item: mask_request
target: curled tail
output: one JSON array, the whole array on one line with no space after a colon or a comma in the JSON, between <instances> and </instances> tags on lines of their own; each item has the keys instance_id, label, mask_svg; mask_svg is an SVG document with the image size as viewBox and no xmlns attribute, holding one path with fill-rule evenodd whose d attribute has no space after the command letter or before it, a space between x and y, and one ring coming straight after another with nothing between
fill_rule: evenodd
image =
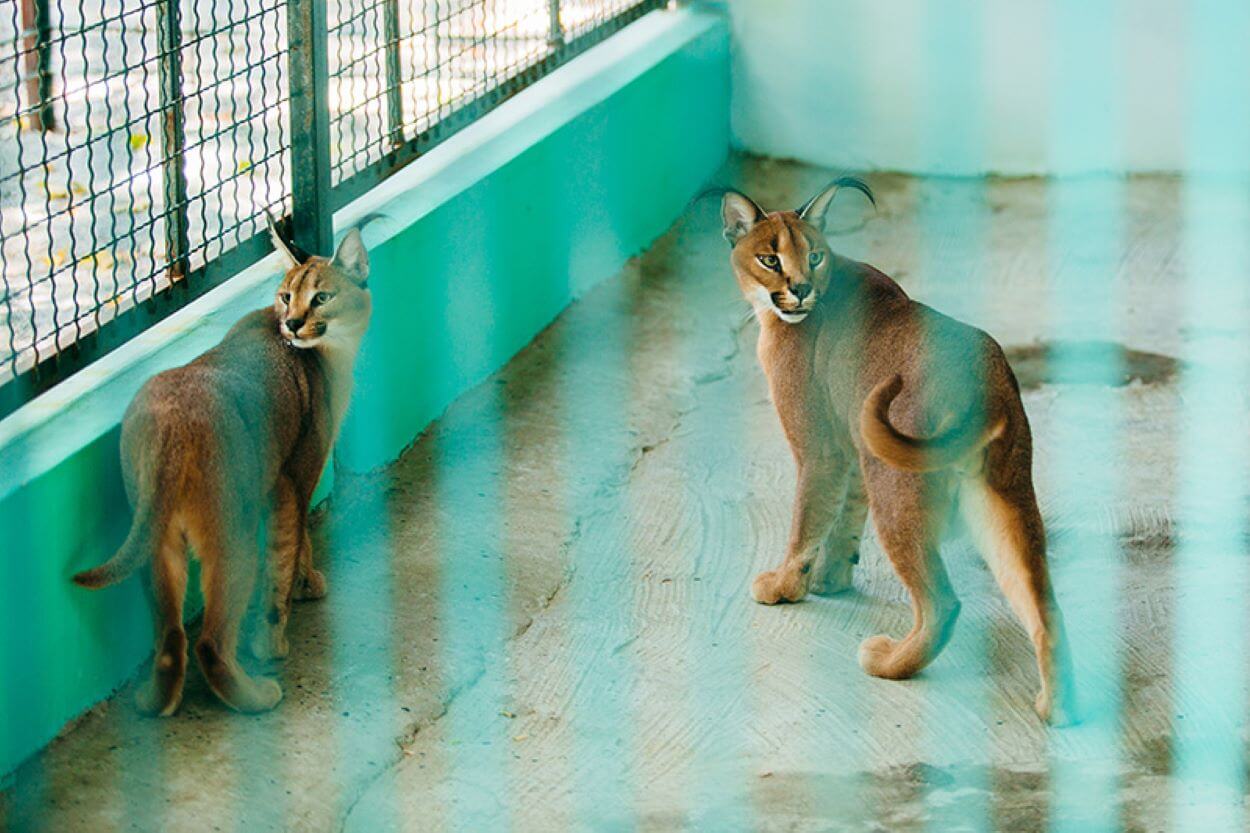
<instances>
[{"instance_id":1,"label":"curled tail","mask_svg":"<svg viewBox=\"0 0 1250 833\"><path fill-rule=\"evenodd\" d=\"M897 374L875 386L865 399L860 413L860 430L863 440L873 455L895 468L913 472L931 472L952 466L984 447L1001 435L1005 427L1005 420L1001 418L986 426L977 420L965 419L964 423L940 435L927 439L920 439L901 433L889 420L889 406L902 390L903 378Z\"/></svg>"},{"instance_id":2,"label":"curled tail","mask_svg":"<svg viewBox=\"0 0 1250 833\"><path fill-rule=\"evenodd\" d=\"M124 579L152 557L153 549L152 543L154 530L160 520L157 516L156 502L151 492L141 496L137 503L134 518L126 539L111 559L103 564L92 569L80 572L73 576L73 581L83 587L98 589L114 584Z\"/></svg>"}]
</instances>

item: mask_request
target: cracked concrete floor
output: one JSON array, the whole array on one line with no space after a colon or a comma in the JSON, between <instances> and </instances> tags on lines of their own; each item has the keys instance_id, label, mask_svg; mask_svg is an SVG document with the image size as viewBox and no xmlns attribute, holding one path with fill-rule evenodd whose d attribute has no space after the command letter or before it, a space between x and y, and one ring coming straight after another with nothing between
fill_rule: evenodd
<instances>
[{"instance_id":1,"label":"cracked concrete floor","mask_svg":"<svg viewBox=\"0 0 1250 833\"><path fill-rule=\"evenodd\" d=\"M0 807L8 827L59 830L674 830L1167 829L1178 805L1222 813L1242 806L1242 794L1172 775L1173 739L1183 703L1204 700L1203 682L1173 674L1178 532L1173 520L1181 402L1176 361L1195 332L1175 313L1182 294L1180 181L1158 177L1051 185L1039 180L927 180L875 175L882 211L868 219L852 195L832 220L834 248L893 273L913 295L995 334L1017 362L1038 447L1036 478L1052 538L1053 573L1075 646L1086 723L1063 731L1041 727L1028 707L1035 692L1030 649L982 563L964 542L952 539L943 552L965 607L950 647L920 678L902 683L867 679L854 661L860 639L907 629L910 611L884 557L870 538L850 593L772 609L751 603L749 578L778 559L785 541L794 472L753 354L754 329L729 273L713 206L696 206L645 254L579 301L496 376L458 400L394 466L342 480L331 504L315 519L317 550L332 583L329 598L296 608L281 708L253 719L227 714L193 677L181 713L166 722L135 717L126 692L92 712L16 774ZM735 158L724 173L767 205L798 204L828 173L787 163ZM1046 361L1052 345L1114 358L1123 371L1094 383ZM1240 740L1246 704L1214 698L1203 717ZM1102 294L1074 313L1062 289L1093 274ZM1224 600L1245 597L1241 584L1228 584Z\"/></svg>"}]
</instances>

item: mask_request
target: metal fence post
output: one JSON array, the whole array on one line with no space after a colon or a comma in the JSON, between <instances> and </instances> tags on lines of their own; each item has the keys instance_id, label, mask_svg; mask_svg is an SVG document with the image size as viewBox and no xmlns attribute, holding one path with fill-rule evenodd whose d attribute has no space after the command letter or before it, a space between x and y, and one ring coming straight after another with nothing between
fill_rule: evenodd
<instances>
[{"instance_id":1,"label":"metal fence post","mask_svg":"<svg viewBox=\"0 0 1250 833\"><path fill-rule=\"evenodd\" d=\"M51 20L48 0L21 0L22 33L24 49L26 53L27 95L31 106L38 105L37 125L32 125L42 131L55 130L55 115L52 104L51 43Z\"/></svg>"},{"instance_id":2,"label":"metal fence post","mask_svg":"<svg viewBox=\"0 0 1250 833\"><path fill-rule=\"evenodd\" d=\"M564 33L560 17L560 0L549 0L548 4L549 16L549 23L548 46L553 49L557 49L563 47L565 42Z\"/></svg>"},{"instance_id":3,"label":"metal fence post","mask_svg":"<svg viewBox=\"0 0 1250 833\"><path fill-rule=\"evenodd\" d=\"M328 24L326 0L290 0L288 7L288 24L290 88L290 111L292 127L292 238L296 246L314 254L328 256L332 253L333 241L330 168L330 142L328 96L329 77L327 48Z\"/></svg>"},{"instance_id":4,"label":"metal fence post","mask_svg":"<svg viewBox=\"0 0 1250 833\"><path fill-rule=\"evenodd\" d=\"M165 218L166 257L171 283L176 283L185 278L189 270L189 227L186 171L184 99L182 95L181 24L180 0L162 0L158 8L158 62L162 141L162 172Z\"/></svg>"},{"instance_id":5,"label":"metal fence post","mask_svg":"<svg viewBox=\"0 0 1250 833\"><path fill-rule=\"evenodd\" d=\"M391 148L397 148L403 144L403 119L401 86L399 4L398 0L386 0L383 7L385 47L389 138Z\"/></svg>"}]
</instances>

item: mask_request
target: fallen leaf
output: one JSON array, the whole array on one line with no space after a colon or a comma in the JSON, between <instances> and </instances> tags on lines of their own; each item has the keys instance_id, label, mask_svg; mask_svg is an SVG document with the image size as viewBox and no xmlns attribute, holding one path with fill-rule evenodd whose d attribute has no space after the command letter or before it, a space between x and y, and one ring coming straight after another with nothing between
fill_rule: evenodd
<instances>
[{"instance_id":1,"label":"fallen leaf","mask_svg":"<svg viewBox=\"0 0 1250 833\"><path fill-rule=\"evenodd\" d=\"M150 140L149 136L146 134L131 134L129 137L129 145L131 149L136 151L141 150L149 144Z\"/></svg>"},{"instance_id":2,"label":"fallen leaf","mask_svg":"<svg viewBox=\"0 0 1250 833\"><path fill-rule=\"evenodd\" d=\"M115 264L115 260L112 254L106 250L102 250L83 257L79 262L79 265L89 266L93 266L97 268L112 269Z\"/></svg>"}]
</instances>

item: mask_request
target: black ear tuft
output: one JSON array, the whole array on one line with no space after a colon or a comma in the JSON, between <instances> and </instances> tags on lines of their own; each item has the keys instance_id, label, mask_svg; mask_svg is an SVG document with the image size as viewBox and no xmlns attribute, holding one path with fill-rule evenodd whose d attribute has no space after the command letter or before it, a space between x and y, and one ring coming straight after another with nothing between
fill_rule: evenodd
<instances>
[{"instance_id":1,"label":"black ear tuft","mask_svg":"<svg viewBox=\"0 0 1250 833\"><path fill-rule=\"evenodd\" d=\"M293 268L306 262L312 255L289 241L289 234L285 237L279 232L279 224L275 222L269 211L265 209L268 233L275 251L287 262L288 268ZM289 232L290 220L284 219L281 223Z\"/></svg>"},{"instance_id":2,"label":"black ear tuft","mask_svg":"<svg viewBox=\"0 0 1250 833\"><path fill-rule=\"evenodd\" d=\"M846 187L852 188L863 193L875 208L876 204L875 196L868 184L858 177L846 176L837 179L826 186L817 194L795 211L799 217L805 221L823 230L828 209L835 195L841 188Z\"/></svg>"},{"instance_id":3,"label":"black ear tuft","mask_svg":"<svg viewBox=\"0 0 1250 833\"><path fill-rule=\"evenodd\" d=\"M313 255L292 242L287 244L289 249L300 264L307 262Z\"/></svg>"}]
</instances>

